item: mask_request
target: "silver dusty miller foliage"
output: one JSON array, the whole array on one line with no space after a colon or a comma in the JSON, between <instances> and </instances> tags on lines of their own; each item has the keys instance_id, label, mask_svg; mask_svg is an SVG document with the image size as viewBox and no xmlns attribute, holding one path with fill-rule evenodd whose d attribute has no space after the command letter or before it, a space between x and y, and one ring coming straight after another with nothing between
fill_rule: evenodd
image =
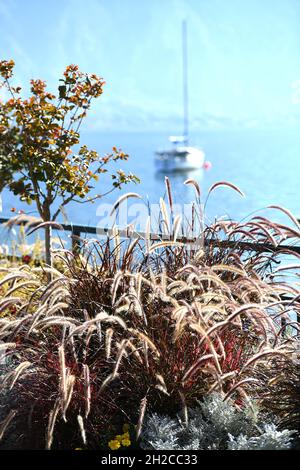
<instances>
[{"instance_id":1,"label":"silver dusty miller foliage","mask_svg":"<svg viewBox=\"0 0 300 470\"><path fill-rule=\"evenodd\" d=\"M189 419L187 424L183 423L179 417L175 418L153 414L146 417L141 438L141 447L145 449L166 450L272 450L287 449L291 447L295 431L285 430L279 430L274 423L264 423L260 421L257 410L253 409L238 410L230 401L223 401L221 394L213 393L202 401L198 407L188 411Z\"/></svg>"}]
</instances>

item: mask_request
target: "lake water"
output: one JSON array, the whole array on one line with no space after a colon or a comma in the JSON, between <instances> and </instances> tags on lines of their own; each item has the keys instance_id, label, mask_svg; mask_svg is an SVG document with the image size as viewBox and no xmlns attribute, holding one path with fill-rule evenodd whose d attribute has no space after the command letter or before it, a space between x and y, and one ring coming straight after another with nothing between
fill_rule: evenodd
<instances>
[{"instance_id":1,"label":"lake water","mask_svg":"<svg viewBox=\"0 0 300 470\"><path fill-rule=\"evenodd\" d=\"M270 131L245 130L241 131L209 131L191 136L191 145L198 145L205 151L206 157L212 164L210 171L199 171L169 175L171 181L175 201L179 203L190 203L193 199L192 188L182 185L186 178L193 178L198 181L204 198L210 186L217 181L226 180L236 184L247 195L244 199L228 188L218 188L210 197L206 210L206 221L208 222L216 217L224 216L240 220L259 210L260 215L273 217L282 221L282 216L270 210L261 210L271 204L283 205L300 218L300 134L297 130L283 131ZM135 174L142 180L140 185L129 185L107 196L105 202L114 202L121 194L131 191L137 192L151 203L157 203L165 191L164 176L155 172L154 151L168 146L167 134L135 133L118 134L106 133L82 133L82 142L103 154L109 152L114 145L130 154L128 163L120 162L116 167ZM100 222L96 214L97 204L89 204L83 205L73 204L67 208L68 222L96 226ZM6 190L2 195L2 216L11 216L11 208L33 210L23 205ZM105 192L109 186L108 177L100 178L96 192Z\"/></svg>"}]
</instances>

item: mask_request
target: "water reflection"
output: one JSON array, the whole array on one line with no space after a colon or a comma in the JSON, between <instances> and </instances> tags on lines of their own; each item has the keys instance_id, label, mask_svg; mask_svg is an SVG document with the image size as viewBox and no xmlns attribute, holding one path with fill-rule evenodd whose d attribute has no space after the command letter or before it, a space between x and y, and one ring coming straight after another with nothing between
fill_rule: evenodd
<instances>
[{"instance_id":1,"label":"water reflection","mask_svg":"<svg viewBox=\"0 0 300 470\"><path fill-rule=\"evenodd\" d=\"M199 182L203 178L204 172L203 168L198 168L200 169L190 170L180 170L164 172L160 171L156 171L155 174L155 179L158 181L164 181L165 176L167 176L171 179L176 183L184 182L187 179L194 179L198 181Z\"/></svg>"},{"instance_id":2,"label":"water reflection","mask_svg":"<svg viewBox=\"0 0 300 470\"><path fill-rule=\"evenodd\" d=\"M193 201L195 199L195 195L193 187L189 185L184 185L184 182L188 179L194 179L200 184L203 179L204 175L204 170L202 168L194 170L169 172L168 173L156 171L154 175L154 179L159 184L157 185L163 187L165 180L165 176L168 176L171 183L172 192L175 202L180 203L185 203ZM164 194L158 194L158 198L163 195Z\"/></svg>"}]
</instances>

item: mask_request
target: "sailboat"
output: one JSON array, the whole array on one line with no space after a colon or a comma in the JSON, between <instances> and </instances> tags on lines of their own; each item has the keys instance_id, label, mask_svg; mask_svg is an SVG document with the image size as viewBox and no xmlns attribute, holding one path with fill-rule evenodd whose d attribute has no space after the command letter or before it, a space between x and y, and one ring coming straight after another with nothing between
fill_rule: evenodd
<instances>
[{"instance_id":1,"label":"sailboat","mask_svg":"<svg viewBox=\"0 0 300 470\"><path fill-rule=\"evenodd\" d=\"M158 171L170 172L192 170L202 168L205 157L203 150L189 146L189 120L188 97L188 71L187 36L187 26L186 21L183 21L182 28L182 46L183 64L183 88L184 124L183 135L179 136L170 136L169 141L173 144L170 148L156 152L155 164Z\"/></svg>"}]
</instances>

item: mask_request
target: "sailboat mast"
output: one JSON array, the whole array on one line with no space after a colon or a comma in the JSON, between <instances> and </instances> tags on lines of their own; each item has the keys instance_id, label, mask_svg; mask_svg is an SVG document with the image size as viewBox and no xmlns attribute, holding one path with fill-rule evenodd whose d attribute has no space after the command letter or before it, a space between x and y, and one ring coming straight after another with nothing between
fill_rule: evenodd
<instances>
[{"instance_id":1,"label":"sailboat mast","mask_svg":"<svg viewBox=\"0 0 300 470\"><path fill-rule=\"evenodd\" d=\"M188 64L187 41L187 23L185 19L182 23L182 52L183 64L182 62L183 68L183 94L184 126L184 130L183 134L185 139L186 145L188 145L189 125L189 118L188 97L189 99L188 92Z\"/></svg>"}]
</instances>

